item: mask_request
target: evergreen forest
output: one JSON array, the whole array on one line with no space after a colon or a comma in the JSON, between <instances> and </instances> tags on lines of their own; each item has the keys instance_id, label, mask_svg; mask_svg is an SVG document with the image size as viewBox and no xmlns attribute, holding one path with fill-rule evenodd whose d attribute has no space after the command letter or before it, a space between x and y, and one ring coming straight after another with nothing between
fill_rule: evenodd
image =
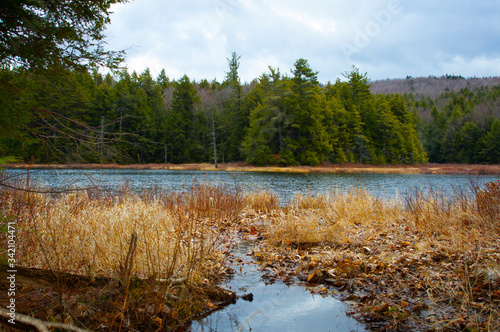
<instances>
[{"instance_id":1,"label":"evergreen forest","mask_svg":"<svg viewBox=\"0 0 500 332\"><path fill-rule=\"evenodd\" d=\"M164 70L155 78L147 68L143 73L129 72L125 69L105 74L95 69L27 69L22 67L4 66L0 69L0 158L27 162L54 163L210 163L241 161L256 165L317 165L323 163L413 164L430 162L451 163L500 163L500 85L467 87L456 90L446 88L437 97L412 92L396 93L373 93L371 80L355 66L342 74L343 78L326 84L318 82L317 74L305 59L298 59L287 73L273 67L249 83L242 83L238 73L241 57L234 52L228 60L228 70L222 82L203 80L197 82L186 76L171 81ZM459 78L449 77L450 82Z\"/></svg>"}]
</instances>

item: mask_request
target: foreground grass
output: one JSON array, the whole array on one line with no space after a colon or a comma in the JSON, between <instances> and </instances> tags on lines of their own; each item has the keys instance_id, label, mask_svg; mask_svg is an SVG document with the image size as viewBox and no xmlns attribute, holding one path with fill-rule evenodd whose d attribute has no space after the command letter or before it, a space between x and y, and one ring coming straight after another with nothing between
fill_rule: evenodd
<instances>
[{"instance_id":1,"label":"foreground grass","mask_svg":"<svg viewBox=\"0 0 500 332\"><path fill-rule=\"evenodd\" d=\"M313 293L339 296L352 305L352 315L372 329L417 330L500 330L500 182L489 183L484 190L459 188L451 198L435 190L428 193L415 192L401 200L383 201L362 190L298 197L287 207L280 207L278 197L265 192L243 196L238 190L198 184L185 194L151 193L139 197L126 190L119 195L105 196L98 192L71 193L55 196L7 190L2 191L0 206L3 215L16 215L18 222L18 261L20 265L47 269L59 276L60 286L50 292L31 287L22 289L27 299L17 301L24 313L46 320L56 320L95 330L135 329L140 330L182 329L190 319L213 309L233 296L214 286L228 272L224 262L234 234L260 234L263 240L254 249L254 258L261 264L265 278L271 282L278 279L288 282L303 281ZM91 283L70 288L62 279L62 271L87 276L90 280L105 277L114 280L95 288ZM129 261L132 235L138 235L132 267Z\"/></svg>"},{"instance_id":2,"label":"foreground grass","mask_svg":"<svg viewBox=\"0 0 500 332\"><path fill-rule=\"evenodd\" d=\"M139 197L128 191L115 196L103 196L98 192L86 192L70 193L56 196L11 190L3 190L1 206L4 215L14 215L17 219L17 248L16 259L19 266L49 270L57 277L56 295L52 296L46 292L39 292L38 297L53 298L50 305L40 303L33 308L35 293L29 301L18 300L19 307L26 301L25 313L46 320L70 321L91 329L101 329L105 326L110 329L133 328L143 330L155 330L163 328L181 328L186 321L214 307L216 302L228 300L232 295L214 286L224 273L223 256L219 254L219 248L223 243L217 228L226 221L235 219L243 207L243 198L240 193L224 188L194 185L190 191L182 194L168 193L152 193ZM76 288L86 288L82 293L66 285L64 272L86 276L91 283ZM104 286L92 287L101 278L109 278L110 282ZM135 236L137 240L132 247L132 240ZM25 290L35 291L29 287Z\"/></svg>"}]
</instances>

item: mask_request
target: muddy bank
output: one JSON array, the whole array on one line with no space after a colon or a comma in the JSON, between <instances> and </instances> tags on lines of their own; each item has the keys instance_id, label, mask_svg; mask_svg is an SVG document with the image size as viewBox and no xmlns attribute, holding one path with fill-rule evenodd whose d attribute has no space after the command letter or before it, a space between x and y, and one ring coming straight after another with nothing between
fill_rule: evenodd
<instances>
[{"instance_id":1,"label":"muddy bank","mask_svg":"<svg viewBox=\"0 0 500 332\"><path fill-rule=\"evenodd\" d=\"M269 166L259 167L247 165L244 163L241 162L237 163L223 163L217 168L210 164L137 164L129 165L107 164L25 164L18 163L5 165L7 168L60 169L155 169L178 170L222 171L240 171L263 172L310 173L308 172L329 173L370 173L393 174L460 174L483 175L500 175L500 165L445 164L400 165L383 165L349 164L325 164L317 166L301 166L279 167Z\"/></svg>"}]
</instances>

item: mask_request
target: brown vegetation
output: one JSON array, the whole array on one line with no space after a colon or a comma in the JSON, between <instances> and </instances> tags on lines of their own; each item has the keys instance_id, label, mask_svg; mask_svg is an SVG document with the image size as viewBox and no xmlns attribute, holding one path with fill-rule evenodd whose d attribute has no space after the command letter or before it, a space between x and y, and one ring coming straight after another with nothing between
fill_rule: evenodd
<instances>
[{"instance_id":1,"label":"brown vegetation","mask_svg":"<svg viewBox=\"0 0 500 332\"><path fill-rule=\"evenodd\" d=\"M143 331L180 327L194 317L214 308L220 303L235 299L235 294L221 289L215 286L224 272L223 256L218 249L221 244L219 225L236 217L243 206L243 197L238 193L225 188L196 185L188 192L181 194L166 194L156 197L152 194L139 197L127 191L119 196L107 196L85 191L54 196L4 189L1 198L1 209L4 215L15 215L17 220L17 246L16 259L19 266L42 269L53 274L47 289L38 288L39 284L23 281L24 271L20 269L17 282L24 286L17 299L18 311L47 321L70 322L95 331L106 326L110 331L132 326ZM68 278L68 273L88 277L84 279Z\"/></svg>"},{"instance_id":2,"label":"brown vegetation","mask_svg":"<svg viewBox=\"0 0 500 332\"><path fill-rule=\"evenodd\" d=\"M447 89L453 91L457 92L462 89L467 88L473 90L476 88L484 86L492 86L500 84L500 77L479 78L475 78L447 77L444 76L440 77L419 77L413 78L409 77L405 79L390 79L374 81L370 89L372 93L379 94L393 94L397 93L401 94L410 93L419 94L436 98Z\"/></svg>"},{"instance_id":3,"label":"brown vegetation","mask_svg":"<svg viewBox=\"0 0 500 332\"><path fill-rule=\"evenodd\" d=\"M280 167L276 166L268 167L250 166L242 162L237 162L233 163L221 163L217 169L211 164L140 164L128 165L106 164L9 164L6 168L66 168L89 169L154 169L177 170L227 171L283 172L294 173L305 173L312 172L335 173L375 173L398 174L476 174L484 175L487 174L500 174L500 165L444 164L394 165L345 164L331 164L327 163L317 166L296 166Z\"/></svg>"}]
</instances>

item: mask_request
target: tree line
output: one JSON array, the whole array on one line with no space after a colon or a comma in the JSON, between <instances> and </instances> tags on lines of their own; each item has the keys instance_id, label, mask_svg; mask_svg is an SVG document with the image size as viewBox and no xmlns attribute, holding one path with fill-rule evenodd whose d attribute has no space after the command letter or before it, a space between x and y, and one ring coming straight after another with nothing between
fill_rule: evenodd
<instances>
[{"instance_id":1,"label":"tree line","mask_svg":"<svg viewBox=\"0 0 500 332\"><path fill-rule=\"evenodd\" d=\"M203 80L195 82L186 75L177 80L170 80L164 70L155 78L147 68L142 74L125 70L104 74L96 70L54 69L41 71L4 66L0 71L2 86L0 93L0 156L15 156L25 161L49 162L146 163L186 163L243 161L257 165L316 165L326 162L336 163L355 162L377 164L394 163L457 162L498 162L493 151L497 148L498 114L487 117L481 109L496 107L497 94L487 88L470 94L450 92L435 100L409 94L375 94L370 91L371 84L366 73L361 73L356 66L342 74L344 78L325 84L318 83L317 74L305 59L298 59L287 74L274 67L250 83L242 83L238 74L240 57L234 52L228 60L228 71L222 82ZM482 142L470 148L469 134ZM475 117L479 111L484 117ZM426 115L430 106L431 116Z\"/></svg>"},{"instance_id":2,"label":"tree line","mask_svg":"<svg viewBox=\"0 0 500 332\"><path fill-rule=\"evenodd\" d=\"M410 93L405 95L405 99L409 108L417 112L419 120L418 126L424 148L427 153L430 162L445 163L477 163L496 164L500 163L500 85L492 86L479 86L472 89L468 87L462 88L456 92L448 88L436 98Z\"/></svg>"},{"instance_id":3,"label":"tree line","mask_svg":"<svg viewBox=\"0 0 500 332\"><path fill-rule=\"evenodd\" d=\"M222 82L202 80L196 83L187 76L171 81L163 70L155 79L149 70L139 73L120 70L104 75L95 70L99 66L116 70L125 52L105 50L104 30L109 18L111 4L127 2L123 0L93 0L82 2L55 2L19 0L2 4L0 37L0 161L17 160L41 162L168 163L245 161L256 165L315 165L325 162L397 163L448 162L499 163L499 124L498 85L490 88L478 86L475 81L463 88L464 78L453 75L433 80L438 89L422 94L430 86L417 77L399 81L399 94L387 93L387 81L372 87L367 77L354 67L334 83L320 84L306 59L298 59L287 74L274 67L250 83L242 84L238 74L240 56L234 53L228 58L228 74ZM443 84L449 86L452 81L452 87L441 94Z\"/></svg>"}]
</instances>

